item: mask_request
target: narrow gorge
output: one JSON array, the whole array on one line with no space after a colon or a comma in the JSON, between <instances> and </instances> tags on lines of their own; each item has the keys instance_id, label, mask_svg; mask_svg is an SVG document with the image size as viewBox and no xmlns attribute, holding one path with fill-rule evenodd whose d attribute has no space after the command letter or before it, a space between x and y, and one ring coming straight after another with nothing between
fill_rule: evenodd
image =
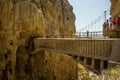
<instances>
[{"instance_id":1,"label":"narrow gorge","mask_svg":"<svg viewBox=\"0 0 120 80\"><path fill-rule=\"evenodd\" d=\"M78 76L77 77L78 67L78 63L76 62L70 57L51 51L41 51L34 54L33 55L29 53L29 48L30 50L29 43L29 39L32 37L39 37L43 38L48 37L61 37L59 36L63 34L61 33L68 34L72 34L76 32L75 29L75 16L73 12L73 8L72 7L67 0L0 0L0 80L77 80Z\"/></svg>"},{"instance_id":2,"label":"narrow gorge","mask_svg":"<svg viewBox=\"0 0 120 80\"><path fill-rule=\"evenodd\" d=\"M62 53L60 53L50 50L40 50L34 54L33 55L31 51L33 48L30 43L30 39L39 37L40 38L59 38L70 37L64 35L69 35L74 34L76 33L75 22L75 16L73 12L73 7L69 4L68 0L0 0L0 80L78 80L80 75L81 77L82 75L83 80L90 80L88 77L88 73L83 69L85 68L78 67L81 65L73 59L73 58ZM111 11L111 15L114 16L119 16L120 14L120 8L119 6L120 0L111 0L112 4ZM115 5L117 6L118 10L116 9Z\"/></svg>"}]
</instances>

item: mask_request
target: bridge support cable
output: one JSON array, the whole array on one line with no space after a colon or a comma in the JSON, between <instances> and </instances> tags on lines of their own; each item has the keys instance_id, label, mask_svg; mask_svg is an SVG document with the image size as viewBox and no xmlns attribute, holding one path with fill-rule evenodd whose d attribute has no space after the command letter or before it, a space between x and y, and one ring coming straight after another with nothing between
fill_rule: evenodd
<instances>
[{"instance_id":1,"label":"bridge support cable","mask_svg":"<svg viewBox=\"0 0 120 80\"><path fill-rule=\"evenodd\" d=\"M77 32L76 34L80 34L80 36L84 35L83 36L85 35L85 31L86 33L87 31L97 33L99 36L99 34L104 35L102 33L103 29L103 25L105 21L106 22L109 12L109 9L105 10L107 11L103 11L105 12L93 21L87 25L83 27L78 31ZM101 33L98 32L101 31Z\"/></svg>"}]
</instances>

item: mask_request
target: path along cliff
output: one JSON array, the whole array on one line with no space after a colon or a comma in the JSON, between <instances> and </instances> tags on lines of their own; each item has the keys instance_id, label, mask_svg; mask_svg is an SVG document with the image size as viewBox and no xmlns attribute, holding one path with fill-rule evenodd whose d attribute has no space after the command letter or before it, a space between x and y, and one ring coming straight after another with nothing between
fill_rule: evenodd
<instances>
[{"instance_id":1,"label":"path along cliff","mask_svg":"<svg viewBox=\"0 0 120 80\"><path fill-rule=\"evenodd\" d=\"M75 20L75 16L73 12L73 8L72 7L67 0L0 0L0 80L72 80L77 80L78 64L72 58L65 56L61 54L57 54L56 52L50 51L41 51L33 55L29 54L30 51L27 50L31 47L29 47L29 39L32 37L42 37L40 38L47 37L60 37L61 33L67 34L71 34L75 33L75 23L74 25Z\"/></svg>"}]
</instances>

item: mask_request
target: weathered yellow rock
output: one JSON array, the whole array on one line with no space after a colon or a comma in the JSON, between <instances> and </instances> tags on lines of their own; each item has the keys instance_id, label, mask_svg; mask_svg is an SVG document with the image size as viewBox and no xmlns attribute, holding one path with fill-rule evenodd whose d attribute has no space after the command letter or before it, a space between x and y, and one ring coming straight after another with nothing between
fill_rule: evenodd
<instances>
[{"instance_id":1,"label":"weathered yellow rock","mask_svg":"<svg viewBox=\"0 0 120 80\"><path fill-rule=\"evenodd\" d=\"M46 30L46 36L49 37L61 37L62 34L69 35L73 34L74 32L75 34L75 24L73 22L75 21L75 17L72 11L72 6L70 6L67 0L41 0L41 4L44 15L46 22L47 25Z\"/></svg>"},{"instance_id":2,"label":"weathered yellow rock","mask_svg":"<svg viewBox=\"0 0 120 80\"><path fill-rule=\"evenodd\" d=\"M56 68L59 68L58 63L54 61L54 56L56 57L55 53L52 56L46 66L44 62L45 60L46 59L42 56L49 56L51 55L46 55L36 54L35 56L28 53L29 51L26 50L28 46L26 47L27 40L32 36L43 37L60 37L61 33L65 33L70 34L75 33L75 27L74 20L75 22L75 17L72 11L72 7L70 5L67 0L0 0L0 79L5 80L28 80L32 79L33 80L36 78L42 79L42 77L49 78L49 76L51 80L56 77L58 77L57 80L62 80L70 78L76 80L77 76L76 75L76 71L74 72L76 68L76 61L74 64L74 60L71 64L72 65L69 69L68 65L69 64L64 64L62 68L58 69ZM65 65L68 69L68 74L70 74L62 78L63 74L61 73L65 74L64 70L67 71L67 70L63 69ZM60 55L57 57L61 57L64 61L62 63L66 61L66 63L70 59L65 59L64 56ZM55 65L56 66L55 70L53 70ZM71 75L75 73L74 77ZM54 66L53 66L52 62L54 62ZM47 75L47 70L49 70L48 73ZM54 73L53 77L51 75ZM73 65L73 69L71 68ZM52 66L53 68L51 71ZM58 62L60 61L59 59ZM38 71L35 70L37 69Z\"/></svg>"},{"instance_id":3,"label":"weathered yellow rock","mask_svg":"<svg viewBox=\"0 0 120 80\"><path fill-rule=\"evenodd\" d=\"M59 54L53 51L47 50L42 50L40 51L35 54L31 55L27 55L27 54L22 52L21 54L18 54L17 59L18 59L17 62L17 75L18 73L17 79L19 78L21 80L37 80L35 79L42 80L77 80L78 78L78 63L74 61L71 57L66 56L62 54Z\"/></svg>"},{"instance_id":4,"label":"weathered yellow rock","mask_svg":"<svg viewBox=\"0 0 120 80\"><path fill-rule=\"evenodd\" d=\"M115 18L120 17L120 0L110 0L111 2L111 8L110 12L111 16Z\"/></svg>"}]
</instances>

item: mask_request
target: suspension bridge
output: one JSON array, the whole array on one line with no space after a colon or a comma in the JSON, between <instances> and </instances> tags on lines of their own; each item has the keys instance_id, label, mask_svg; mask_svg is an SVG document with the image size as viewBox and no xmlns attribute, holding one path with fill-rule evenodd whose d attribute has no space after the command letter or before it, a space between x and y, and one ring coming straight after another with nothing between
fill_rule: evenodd
<instances>
[{"instance_id":1,"label":"suspension bridge","mask_svg":"<svg viewBox=\"0 0 120 80\"><path fill-rule=\"evenodd\" d=\"M107 19L108 17L109 19L109 9L105 10L107 11L103 11L105 12L102 14L93 21L85 26L84 26L79 30L76 32L76 35L78 35L78 37L86 37L99 38L103 38L104 37L103 34L103 25L105 21L106 23Z\"/></svg>"},{"instance_id":2,"label":"suspension bridge","mask_svg":"<svg viewBox=\"0 0 120 80\"><path fill-rule=\"evenodd\" d=\"M86 26L81 29L80 32L75 33L77 34L67 35L70 38L66 38L65 35L59 36L62 38L30 38L27 50L32 52L30 52L31 55L36 53L37 51L41 52L39 51L45 52L45 50L52 50L58 52L62 54L63 53L72 57L77 61L84 65L84 66L88 68L92 71L98 74L101 74L101 71L105 70L103 69L107 69L111 66L109 66L109 62L112 63L119 64L120 62L120 38L107 38L107 39L103 37L102 31L95 31L90 31L90 28L93 30L92 27L96 28L93 25L97 23L102 19L106 20L106 15L107 11L98 18ZM84 33L81 33L81 31L84 31ZM87 32L88 30L89 28L89 33ZM100 29L100 27L98 26L99 28L97 29ZM83 36L83 34L87 34ZM61 37L65 36L64 37L64 38ZM102 26L101 27L102 29Z\"/></svg>"}]
</instances>

